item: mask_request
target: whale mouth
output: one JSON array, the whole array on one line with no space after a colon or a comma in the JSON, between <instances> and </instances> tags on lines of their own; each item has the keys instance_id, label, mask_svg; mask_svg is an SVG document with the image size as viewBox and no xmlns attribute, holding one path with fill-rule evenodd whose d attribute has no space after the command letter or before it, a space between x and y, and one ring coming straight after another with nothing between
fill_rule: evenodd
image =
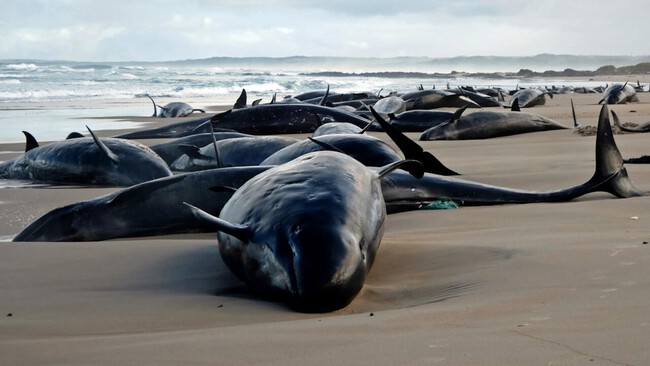
<instances>
[{"instance_id":1,"label":"whale mouth","mask_svg":"<svg viewBox=\"0 0 650 366\"><path fill-rule=\"evenodd\" d=\"M290 283L289 300L290 305L295 309L302 312L327 312L337 310L349 304L359 292L365 281L365 260L355 236L348 230L325 230L321 227L311 226L295 226L288 235L285 245L278 249L285 265L285 270Z\"/></svg>"}]
</instances>

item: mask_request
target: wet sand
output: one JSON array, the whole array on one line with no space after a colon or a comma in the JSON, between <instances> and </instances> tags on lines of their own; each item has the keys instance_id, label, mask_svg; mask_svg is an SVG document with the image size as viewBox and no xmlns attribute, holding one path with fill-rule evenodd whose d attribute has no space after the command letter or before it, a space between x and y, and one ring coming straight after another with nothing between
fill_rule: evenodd
<instances>
[{"instance_id":1,"label":"wet sand","mask_svg":"<svg viewBox=\"0 0 650 366\"><path fill-rule=\"evenodd\" d=\"M300 314L278 304L258 299L231 275L220 259L214 233L126 239L86 243L0 243L0 363L9 365L64 364L176 365L181 364L239 365L447 365L644 365L650 357L647 341L650 325L650 197L619 199L605 193L593 193L571 202L460 208L456 210L420 211L390 215L377 260L360 295L346 309L326 314ZM474 141L440 141L420 143L465 179L522 189L549 190L580 184L590 178L594 168L595 136L582 136L569 129ZM0 237L10 238L33 220L56 207L105 194L117 188L4 188L0 189ZM557 95L545 105L526 110L572 126L569 98L573 98L580 124L596 126L600 95ZM650 121L650 93L642 93L639 103L611 106L624 122L640 123ZM614 136L624 158L650 154L649 134L622 134ZM628 173L638 188L650 192L650 165L627 165ZM22 151L23 144L3 144L0 151ZM152 125L172 121L141 118ZM118 131L99 131L103 137Z\"/></svg>"}]
</instances>

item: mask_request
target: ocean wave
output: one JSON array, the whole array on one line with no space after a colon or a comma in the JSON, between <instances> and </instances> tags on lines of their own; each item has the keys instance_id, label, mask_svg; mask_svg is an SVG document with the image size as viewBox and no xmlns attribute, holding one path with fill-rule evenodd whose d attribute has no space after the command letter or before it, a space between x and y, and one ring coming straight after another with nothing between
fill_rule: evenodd
<instances>
[{"instance_id":1,"label":"ocean wave","mask_svg":"<svg viewBox=\"0 0 650 366\"><path fill-rule=\"evenodd\" d=\"M0 80L0 84L21 84L21 81L17 79L7 79L3 80Z\"/></svg>"},{"instance_id":2,"label":"ocean wave","mask_svg":"<svg viewBox=\"0 0 650 366\"><path fill-rule=\"evenodd\" d=\"M5 68L13 70L35 70L39 68L36 64L30 63L21 63L19 64L8 64L4 65Z\"/></svg>"}]
</instances>

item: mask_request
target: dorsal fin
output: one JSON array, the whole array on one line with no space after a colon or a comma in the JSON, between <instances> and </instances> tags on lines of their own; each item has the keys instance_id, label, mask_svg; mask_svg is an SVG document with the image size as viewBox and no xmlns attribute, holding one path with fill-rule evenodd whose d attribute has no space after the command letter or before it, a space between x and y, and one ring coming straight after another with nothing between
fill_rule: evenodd
<instances>
[{"instance_id":1,"label":"dorsal fin","mask_svg":"<svg viewBox=\"0 0 650 366\"><path fill-rule=\"evenodd\" d=\"M66 140L71 139L80 138L85 137L80 133L76 132L72 132L67 135Z\"/></svg>"},{"instance_id":2,"label":"dorsal fin","mask_svg":"<svg viewBox=\"0 0 650 366\"><path fill-rule=\"evenodd\" d=\"M270 104L274 104L276 101L277 96L277 92L275 92L271 100Z\"/></svg>"},{"instance_id":3,"label":"dorsal fin","mask_svg":"<svg viewBox=\"0 0 650 366\"><path fill-rule=\"evenodd\" d=\"M424 170L428 172L443 175L459 175L458 173L446 167L433 155L427 151L426 151L418 144L382 118L371 106L370 109L377 123L379 123L388 136L392 139L404 155L406 159L419 161L420 163L424 165Z\"/></svg>"},{"instance_id":4,"label":"dorsal fin","mask_svg":"<svg viewBox=\"0 0 650 366\"><path fill-rule=\"evenodd\" d=\"M194 145L185 144L181 144L176 147L181 151L181 152L191 158L196 159L210 159L212 158L201 153L200 148Z\"/></svg>"},{"instance_id":5,"label":"dorsal fin","mask_svg":"<svg viewBox=\"0 0 650 366\"><path fill-rule=\"evenodd\" d=\"M197 108L193 108L192 111L193 114L195 112L206 113L205 110Z\"/></svg>"},{"instance_id":6,"label":"dorsal fin","mask_svg":"<svg viewBox=\"0 0 650 366\"><path fill-rule=\"evenodd\" d=\"M511 111L516 111L516 112L520 111L519 102L518 103L518 98L515 98L511 103Z\"/></svg>"},{"instance_id":7,"label":"dorsal fin","mask_svg":"<svg viewBox=\"0 0 650 366\"><path fill-rule=\"evenodd\" d=\"M96 135L87 125L86 127L87 129L90 133L95 143L104 154L106 157L110 159L113 163L118 164L119 162L119 157L108 148Z\"/></svg>"},{"instance_id":8,"label":"dorsal fin","mask_svg":"<svg viewBox=\"0 0 650 366\"><path fill-rule=\"evenodd\" d=\"M259 105L262 100L262 98L254 100L251 104L252 106L256 106Z\"/></svg>"},{"instance_id":9,"label":"dorsal fin","mask_svg":"<svg viewBox=\"0 0 650 366\"><path fill-rule=\"evenodd\" d=\"M396 114L394 113L388 113L387 116L388 116L390 120L396 120L398 119Z\"/></svg>"},{"instance_id":10,"label":"dorsal fin","mask_svg":"<svg viewBox=\"0 0 650 366\"><path fill-rule=\"evenodd\" d=\"M248 226L230 223L212 215L186 202L182 203L188 207L196 218L205 222L213 226L214 229L232 236L244 242L250 241L252 233Z\"/></svg>"},{"instance_id":11,"label":"dorsal fin","mask_svg":"<svg viewBox=\"0 0 650 366\"><path fill-rule=\"evenodd\" d=\"M308 139L313 142L327 150L332 151L333 151L345 154L343 151L332 145L325 142L319 140L310 136Z\"/></svg>"},{"instance_id":12,"label":"dorsal fin","mask_svg":"<svg viewBox=\"0 0 650 366\"><path fill-rule=\"evenodd\" d=\"M574 103L571 97L570 101L571 103L572 114L574 123L574 128L576 128L576 129L580 127L580 125L577 120L574 104Z\"/></svg>"},{"instance_id":13,"label":"dorsal fin","mask_svg":"<svg viewBox=\"0 0 650 366\"><path fill-rule=\"evenodd\" d=\"M233 107L233 109L238 109L245 108L247 103L247 95L245 89L242 89L240 95L236 101Z\"/></svg>"},{"instance_id":14,"label":"dorsal fin","mask_svg":"<svg viewBox=\"0 0 650 366\"><path fill-rule=\"evenodd\" d=\"M157 106L155 102L152 97L148 94L145 94L151 101L153 105L154 109L154 111L151 117L156 117L157 115Z\"/></svg>"},{"instance_id":15,"label":"dorsal fin","mask_svg":"<svg viewBox=\"0 0 650 366\"><path fill-rule=\"evenodd\" d=\"M328 96L329 96L329 93L330 87L328 83L326 91L319 103L319 105L324 106L326 105Z\"/></svg>"},{"instance_id":16,"label":"dorsal fin","mask_svg":"<svg viewBox=\"0 0 650 366\"><path fill-rule=\"evenodd\" d=\"M501 89L498 89L498 101L501 102L505 102L505 99L503 93Z\"/></svg>"},{"instance_id":17,"label":"dorsal fin","mask_svg":"<svg viewBox=\"0 0 650 366\"><path fill-rule=\"evenodd\" d=\"M22 131L26 138L25 152L27 152L35 148L39 147L39 145L37 141L34 137L33 135L26 131Z\"/></svg>"},{"instance_id":18,"label":"dorsal fin","mask_svg":"<svg viewBox=\"0 0 650 366\"><path fill-rule=\"evenodd\" d=\"M177 175L168 178L152 180L121 191L108 202L108 206L116 206L136 200L148 199L150 193L157 190L179 182L185 178L185 175Z\"/></svg>"},{"instance_id":19,"label":"dorsal fin","mask_svg":"<svg viewBox=\"0 0 650 366\"><path fill-rule=\"evenodd\" d=\"M391 163L380 168L377 173L377 179L381 179L389 173L399 168L405 170L418 179L424 176L424 169L423 164L416 160L402 160L395 162Z\"/></svg>"},{"instance_id":20,"label":"dorsal fin","mask_svg":"<svg viewBox=\"0 0 650 366\"><path fill-rule=\"evenodd\" d=\"M464 111L471 105L467 104L462 107L456 110L451 117L448 123L452 124L459 120L464 112Z\"/></svg>"}]
</instances>

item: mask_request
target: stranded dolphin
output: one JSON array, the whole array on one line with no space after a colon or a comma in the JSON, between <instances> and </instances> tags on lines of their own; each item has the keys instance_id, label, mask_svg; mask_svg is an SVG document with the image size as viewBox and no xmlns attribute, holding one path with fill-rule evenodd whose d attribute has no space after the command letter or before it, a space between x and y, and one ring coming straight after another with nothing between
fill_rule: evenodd
<instances>
[{"instance_id":1,"label":"stranded dolphin","mask_svg":"<svg viewBox=\"0 0 650 366\"><path fill-rule=\"evenodd\" d=\"M0 163L0 178L39 181L69 184L79 184L121 186L127 186L167 176L172 174L166 163L154 152L144 145L133 141L113 138L99 138L89 129L92 137L74 138L56 142L42 146L34 146L35 139L28 134L28 146L24 154L8 161Z\"/></svg>"},{"instance_id":2,"label":"stranded dolphin","mask_svg":"<svg viewBox=\"0 0 650 366\"><path fill-rule=\"evenodd\" d=\"M349 304L359 292L373 263L383 235L386 211L380 184L380 178L406 161L391 164L376 173L349 156L336 152L325 151L311 153L257 175L240 187L226 204L218 218L192 207L197 217L213 224L218 233L218 241L221 257L230 270L259 295L285 301L299 311L312 312L325 312L339 309Z\"/></svg>"}]
</instances>

